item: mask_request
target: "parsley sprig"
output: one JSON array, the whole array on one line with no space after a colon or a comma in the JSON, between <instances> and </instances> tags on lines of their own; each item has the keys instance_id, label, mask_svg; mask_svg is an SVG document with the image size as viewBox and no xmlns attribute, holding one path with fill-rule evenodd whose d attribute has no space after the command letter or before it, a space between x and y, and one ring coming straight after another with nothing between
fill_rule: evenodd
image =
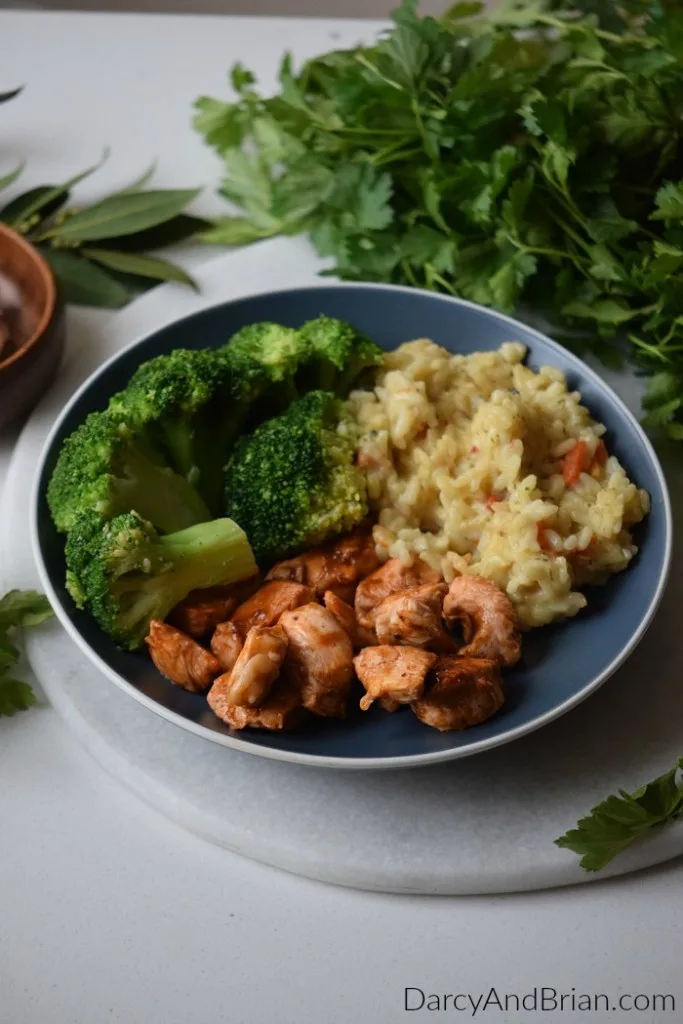
<instances>
[{"instance_id":1,"label":"parsley sprig","mask_svg":"<svg viewBox=\"0 0 683 1024\"><path fill-rule=\"evenodd\" d=\"M236 245L279 234L308 233L320 254L331 258L341 278L405 283L452 293L508 311L523 304L568 330L573 345L597 351L605 361L617 361L624 346L651 377L646 404L650 424L683 441L683 8L662 0L502 0L487 14L480 3L458 2L439 19L418 16L415 0L405 0L393 16L394 26L376 45L323 54L295 73L289 55L281 62L278 94L266 99L257 92L254 76L238 63L230 72L236 103L204 97L196 102L195 126L225 160L223 192L241 211L217 222L204 236L208 241Z\"/></svg>"},{"instance_id":2,"label":"parsley sprig","mask_svg":"<svg viewBox=\"0 0 683 1024\"><path fill-rule=\"evenodd\" d=\"M19 658L19 651L10 638L13 629L38 625L52 616L53 612L46 597L33 590L11 590L0 601L0 716L10 716L18 711L27 709L36 703L36 697L30 685L13 677L11 672Z\"/></svg>"},{"instance_id":3,"label":"parsley sprig","mask_svg":"<svg viewBox=\"0 0 683 1024\"><path fill-rule=\"evenodd\" d=\"M580 866L588 872L599 871L636 841L650 832L653 828L680 818L683 814L683 779L679 774L683 769L683 757L675 768L630 794L622 790L616 795L611 795L591 810L588 815L578 821L576 827L555 841L557 846L571 850L581 856Z\"/></svg>"}]
</instances>

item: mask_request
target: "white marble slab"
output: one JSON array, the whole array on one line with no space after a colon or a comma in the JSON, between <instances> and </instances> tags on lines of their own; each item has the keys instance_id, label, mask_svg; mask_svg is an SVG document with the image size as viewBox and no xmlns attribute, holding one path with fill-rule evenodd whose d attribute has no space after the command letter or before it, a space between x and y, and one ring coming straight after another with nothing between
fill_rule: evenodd
<instances>
[{"instance_id":1,"label":"white marble slab","mask_svg":"<svg viewBox=\"0 0 683 1024\"><path fill-rule=\"evenodd\" d=\"M675 638L681 600L681 553L677 549L671 583L656 622L628 664L591 699L540 732L501 749L448 765L403 772L341 772L286 765L216 746L186 732L141 707L97 673L56 624L28 636L29 661L50 700L77 737L108 771L158 810L197 834L241 854L309 877L360 888L411 893L491 893L533 889L586 881L573 856L551 842L604 794L623 786L630 788L669 768L682 751L683 689L680 685L680 645ZM29 547L27 507L34 467L43 438L64 400L93 367L133 339L204 304L273 287L310 282L318 265L303 242L276 241L219 258L199 272L203 293L198 297L173 286L158 289L119 314L109 326L71 339L72 356L54 389L23 431L9 469L0 516L5 526L0 564L4 584L26 586L37 579ZM683 850L683 821L630 851L601 876L624 873L678 856ZM633 404L638 398L632 381L613 381Z\"/></svg>"}]
</instances>

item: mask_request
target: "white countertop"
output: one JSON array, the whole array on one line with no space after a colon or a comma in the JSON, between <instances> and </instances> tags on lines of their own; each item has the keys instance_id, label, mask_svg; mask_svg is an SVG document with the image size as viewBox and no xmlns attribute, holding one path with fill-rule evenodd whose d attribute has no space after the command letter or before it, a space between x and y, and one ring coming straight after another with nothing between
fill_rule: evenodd
<instances>
[{"instance_id":1,"label":"white countertop","mask_svg":"<svg viewBox=\"0 0 683 1024\"><path fill-rule=\"evenodd\" d=\"M472 1019L472 1011L404 1012L404 987L420 987L427 993L525 992L547 985L569 993L672 993L677 999L677 1012L647 1011L635 1015L650 1024L682 1020L683 862L631 877L572 889L517 896L455 899L380 896L323 886L256 865L192 837L130 796L81 750L48 707L0 723L0 1024L284 1024L391 1024L402 1020ZM217 180L220 164L189 129L190 101L202 93L222 95L230 62L239 58L259 71L268 84L284 47L298 56L353 42L372 31L368 22L24 13L0 12L0 90L25 81L25 95L1 110L1 169L23 156L29 160L23 187L67 176L96 159L104 143L113 146L109 164L82 188L86 199L131 177L158 156L160 185L187 185ZM627 1012L500 1011L493 1006L473 1019L525 1024L571 1020L628 1021ZM197 202L198 211L219 212L222 203L208 192ZM76 319L93 324L108 314L77 311ZM9 439L0 442L0 481L9 455Z\"/></svg>"}]
</instances>

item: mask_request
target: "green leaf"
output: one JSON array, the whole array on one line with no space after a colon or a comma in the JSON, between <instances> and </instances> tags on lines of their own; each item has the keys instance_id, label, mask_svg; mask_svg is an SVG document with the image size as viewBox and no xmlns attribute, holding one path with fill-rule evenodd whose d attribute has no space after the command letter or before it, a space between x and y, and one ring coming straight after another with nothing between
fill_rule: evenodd
<instances>
[{"instance_id":1,"label":"green leaf","mask_svg":"<svg viewBox=\"0 0 683 1024\"><path fill-rule=\"evenodd\" d=\"M100 240L100 248L114 248L118 251L135 252L142 252L159 249L179 243L198 235L209 227L211 222L205 219L186 214L181 214L176 217L148 229L128 235L115 238L105 238Z\"/></svg>"},{"instance_id":2,"label":"green leaf","mask_svg":"<svg viewBox=\"0 0 683 1024\"><path fill-rule=\"evenodd\" d=\"M158 225L179 214L199 193L199 189L185 190L159 190L111 196L94 205L75 213L66 220L46 233L46 237L83 242L130 235Z\"/></svg>"},{"instance_id":3,"label":"green leaf","mask_svg":"<svg viewBox=\"0 0 683 1024\"><path fill-rule=\"evenodd\" d=\"M33 590L11 590L0 601L0 635L6 633L8 629L15 627L35 626L53 615L49 602L45 596Z\"/></svg>"},{"instance_id":4,"label":"green leaf","mask_svg":"<svg viewBox=\"0 0 683 1024\"><path fill-rule=\"evenodd\" d=\"M81 251L87 258L115 271L146 277L161 281L172 281L185 284L197 291L197 284L186 271L180 267L160 258L135 253L121 252L97 248L85 247Z\"/></svg>"},{"instance_id":5,"label":"green leaf","mask_svg":"<svg viewBox=\"0 0 683 1024\"><path fill-rule=\"evenodd\" d=\"M20 94L24 87L22 86L6 92L0 93L0 103L6 102L14 98Z\"/></svg>"},{"instance_id":6,"label":"green leaf","mask_svg":"<svg viewBox=\"0 0 683 1024\"><path fill-rule=\"evenodd\" d=\"M201 241L213 244L232 246L246 245L280 232L280 225L276 223L271 231L265 231L257 226L248 217L228 217L215 221L213 226L202 232L199 237Z\"/></svg>"},{"instance_id":7,"label":"green leaf","mask_svg":"<svg viewBox=\"0 0 683 1024\"><path fill-rule=\"evenodd\" d=\"M683 813L683 784L677 779L678 771L683 765L682 760L677 767L630 794L623 791L604 800L591 810L589 815L579 820L576 827L555 841L557 846L571 850L581 856L580 867L589 872L599 871L638 839L646 835L654 827L676 818Z\"/></svg>"},{"instance_id":8,"label":"green leaf","mask_svg":"<svg viewBox=\"0 0 683 1024\"><path fill-rule=\"evenodd\" d=\"M73 304L110 308L121 308L131 299L131 292L105 271L84 257L71 252L40 246L41 254L46 258L54 273L64 300Z\"/></svg>"},{"instance_id":9,"label":"green leaf","mask_svg":"<svg viewBox=\"0 0 683 1024\"><path fill-rule=\"evenodd\" d=\"M232 85L236 92L242 93L250 86L254 84L256 80L254 74L243 66L240 62L236 62L232 67L230 74L230 80Z\"/></svg>"},{"instance_id":10,"label":"green leaf","mask_svg":"<svg viewBox=\"0 0 683 1024\"><path fill-rule=\"evenodd\" d=\"M238 106L208 97L200 97L194 103L195 113L193 120L193 126L204 138L207 144L221 152L239 146L244 138L246 123L246 118Z\"/></svg>"},{"instance_id":11,"label":"green leaf","mask_svg":"<svg viewBox=\"0 0 683 1024\"><path fill-rule=\"evenodd\" d=\"M25 163L21 161L14 169L4 176L0 178L0 191L10 186L15 181L16 181L24 169Z\"/></svg>"},{"instance_id":12,"label":"green leaf","mask_svg":"<svg viewBox=\"0 0 683 1024\"><path fill-rule=\"evenodd\" d=\"M106 148L99 162L74 176L61 185L55 186L40 186L19 197L0 211L0 220L14 227L28 220L36 214L40 213L44 217L64 203L69 197L71 189L99 169L108 158L109 152Z\"/></svg>"},{"instance_id":13,"label":"green leaf","mask_svg":"<svg viewBox=\"0 0 683 1024\"><path fill-rule=\"evenodd\" d=\"M35 694L31 686L26 683L3 675L0 679L0 716L13 716L17 711L27 710L31 707L36 705L37 701Z\"/></svg>"},{"instance_id":14,"label":"green leaf","mask_svg":"<svg viewBox=\"0 0 683 1024\"><path fill-rule=\"evenodd\" d=\"M651 214L650 220L679 220L683 219L683 190L680 185L668 182L659 189L655 197L656 211Z\"/></svg>"},{"instance_id":15,"label":"green leaf","mask_svg":"<svg viewBox=\"0 0 683 1024\"><path fill-rule=\"evenodd\" d=\"M593 320L601 324L619 325L633 319L639 312L630 308L625 302L612 299L600 299L591 303L587 303L579 300L568 303L562 308L563 315L580 319Z\"/></svg>"},{"instance_id":16,"label":"green leaf","mask_svg":"<svg viewBox=\"0 0 683 1024\"><path fill-rule=\"evenodd\" d=\"M136 193L142 190L151 179L156 171L157 163L155 159L145 171L127 186L119 190L113 194L124 195Z\"/></svg>"}]
</instances>

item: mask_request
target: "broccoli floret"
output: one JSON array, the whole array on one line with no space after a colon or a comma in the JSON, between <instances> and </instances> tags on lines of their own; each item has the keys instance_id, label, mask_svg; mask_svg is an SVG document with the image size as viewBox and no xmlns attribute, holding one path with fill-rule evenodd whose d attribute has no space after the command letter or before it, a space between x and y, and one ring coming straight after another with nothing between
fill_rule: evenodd
<instances>
[{"instance_id":1,"label":"broccoli floret","mask_svg":"<svg viewBox=\"0 0 683 1024\"><path fill-rule=\"evenodd\" d=\"M163 532L172 532L211 518L208 510L196 492L187 481L154 457L148 449L143 450L132 430L107 413L94 412L64 442L47 489L47 500L56 527L63 532L70 530L82 509L93 508L105 520L134 508Z\"/></svg>"},{"instance_id":2,"label":"broccoli floret","mask_svg":"<svg viewBox=\"0 0 683 1024\"><path fill-rule=\"evenodd\" d=\"M284 414L266 421L252 433L239 441L226 469L226 512L246 531L257 559L262 565L321 542L327 538L351 530L368 514L365 476L354 464L355 446L354 428L342 402L329 393L315 390L292 404Z\"/></svg>"},{"instance_id":3,"label":"broccoli floret","mask_svg":"<svg viewBox=\"0 0 683 1024\"><path fill-rule=\"evenodd\" d=\"M306 350L296 330L271 322L261 322L246 326L236 333L229 341L226 352L235 377L240 381L247 382L262 400L255 412L261 419L285 409L287 405L298 397L295 381L295 375Z\"/></svg>"},{"instance_id":4,"label":"broccoli floret","mask_svg":"<svg viewBox=\"0 0 683 1024\"><path fill-rule=\"evenodd\" d=\"M192 590L235 582L253 575L257 568L247 537L235 522L225 518L199 524L161 537L151 524L132 511L104 522L92 508L80 514L69 534L66 545L67 588L77 606L88 610L104 631L122 647L133 650L143 643L152 619L165 619L171 609Z\"/></svg>"},{"instance_id":5,"label":"broccoli floret","mask_svg":"<svg viewBox=\"0 0 683 1024\"><path fill-rule=\"evenodd\" d=\"M304 392L316 388L332 392L344 399L355 385L361 381L365 371L382 363L383 350L349 323L323 315L305 323L299 331L305 351L304 363L298 379L299 389Z\"/></svg>"},{"instance_id":6,"label":"broccoli floret","mask_svg":"<svg viewBox=\"0 0 683 1024\"><path fill-rule=\"evenodd\" d=\"M220 503L220 480L230 442L243 427L239 406L233 399L241 397L244 388L241 382L236 382L224 349L187 350L179 349L148 361L140 366L125 389L110 400L109 410L130 425L147 444L162 451L172 467L199 491L211 511L217 513Z\"/></svg>"}]
</instances>

